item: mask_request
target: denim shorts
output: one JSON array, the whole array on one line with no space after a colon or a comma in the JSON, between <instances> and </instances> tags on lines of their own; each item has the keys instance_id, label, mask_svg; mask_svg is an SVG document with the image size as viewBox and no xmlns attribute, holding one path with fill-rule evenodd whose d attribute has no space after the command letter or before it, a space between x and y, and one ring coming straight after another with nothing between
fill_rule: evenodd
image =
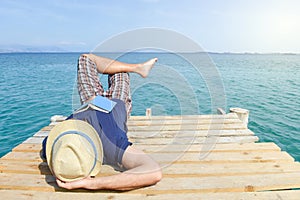
<instances>
[{"instance_id":1,"label":"denim shorts","mask_svg":"<svg viewBox=\"0 0 300 200\"><path fill-rule=\"evenodd\" d=\"M91 109L78 113L70 115L67 119L74 119L83 120L87 122L92 125L97 132L101 140L103 148L103 164L112 166L116 170L121 171L125 170L122 164L123 155L126 150L128 146L132 145L132 143L128 141L127 132L127 124L126 126L127 119L127 115L125 106L124 102L118 99L111 99L117 103L116 105L110 113L106 113L99 111ZM43 142L43 147L42 156L43 154L45 159L46 142L47 138Z\"/></svg>"}]
</instances>

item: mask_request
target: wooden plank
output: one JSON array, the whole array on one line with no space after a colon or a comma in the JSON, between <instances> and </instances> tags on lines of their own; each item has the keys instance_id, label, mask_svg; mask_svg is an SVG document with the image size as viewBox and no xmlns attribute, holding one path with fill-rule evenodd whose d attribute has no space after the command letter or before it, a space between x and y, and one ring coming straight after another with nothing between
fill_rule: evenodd
<instances>
[{"instance_id":1,"label":"wooden plank","mask_svg":"<svg viewBox=\"0 0 300 200\"><path fill-rule=\"evenodd\" d=\"M177 115L179 116L152 116L151 118L144 116L131 116L127 123L129 127L132 126L138 126L142 125L146 126L153 125L166 125L187 124L236 124L234 123L240 124L241 122L235 114L228 114L224 116L222 115L201 115L183 116ZM56 125L50 125L42 128L41 131L49 131Z\"/></svg>"},{"instance_id":2,"label":"wooden plank","mask_svg":"<svg viewBox=\"0 0 300 200\"><path fill-rule=\"evenodd\" d=\"M10 152L1 158L1 161L10 160L14 160L26 162L43 162L43 160L41 158L39 153L37 152Z\"/></svg>"},{"instance_id":3,"label":"wooden plank","mask_svg":"<svg viewBox=\"0 0 300 200\"><path fill-rule=\"evenodd\" d=\"M202 152L206 151L217 152L225 152L248 151L280 151L281 149L274 143L268 142L270 143L249 143L235 144L237 143L229 144L218 144L210 146L207 146L202 144L198 145L194 144L189 146L175 145L170 146L166 147L166 145L161 145L151 144L153 145L134 144L134 148L135 147L146 152L182 152L183 149L187 152L198 152L202 151ZM22 143L16 147L11 151L16 152L40 152L42 145L40 144L34 144Z\"/></svg>"},{"instance_id":4,"label":"wooden plank","mask_svg":"<svg viewBox=\"0 0 300 200\"><path fill-rule=\"evenodd\" d=\"M166 137L174 137L174 135L181 137L193 136L197 137L199 136L201 137L210 135L221 136L238 136L251 135L255 135L253 134L255 133L248 129L240 129L236 130L232 129L234 130L197 130L199 131L191 130L159 130L155 132L156 131L130 131L126 134L131 137L138 137L147 135L151 135L155 134L156 137L161 137L159 136ZM37 133L32 136L35 137L44 137L48 136L49 132L50 131L38 131Z\"/></svg>"},{"instance_id":5,"label":"wooden plank","mask_svg":"<svg viewBox=\"0 0 300 200\"><path fill-rule=\"evenodd\" d=\"M191 118L184 116L182 118L178 117L175 117L170 119L170 116L166 116L166 118L163 117L165 116L155 116L150 118L142 116L136 120L132 120L132 119L128 120L127 124L129 127L136 126L156 126L179 125L183 125L181 124L188 125L196 125L194 124L200 125L221 124L242 124L241 120L236 117L232 118L232 117L228 118L224 117L218 117L220 116L214 117L205 118L199 117L193 117ZM42 127L41 131L48 131L52 129L57 123L43 128Z\"/></svg>"},{"instance_id":6,"label":"wooden plank","mask_svg":"<svg viewBox=\"0 0 300 200\"><path fill-rule=\"evenodd\" d=\"M159 130L160 131L174 130L176 131L193 130L191 131L200 130L224 130L241 129L245 129L247 128L245 124L239 123L240 124L236 123L232 124L202 124L196 125L198 124L190 125L185 125L187 124L179 125L169 125L161 126L157 125L149 126L136 126L128 127L128 131L145 131L150 132Z\"/></svg>"},{"instance_id":7,"label":"wooden plank","mask_svg":"<svg viewBox=\"0 0 300 200\"><path fill-rule=\"evenodd\" d=\"M259 140L260 139L256 136L235 136L223 137L219 137L215 136L217 137L212 137L208 140L207 137L199 137L193 138L195 137L180 138L180 140L172 138L164 138L163 140L160 138L151 137L151 138L129 138L131 142L141 144L193 144L214 143L242 143L255 142ZM39 144L43 142L44 137L31 137L24 141L23 143L28 144Z\"/></svg>"},{"instance_id":8,"label":"wooden plank","mask_svg":"<svg viewBox=\"0 0 300 200\"><path fill-rule=\"evenodd\" d=\"M148 145L154 144L167 145L171 145L186 144L186 145L210 143L216 144L233 143L246 143L259 141L257 136L237 136L221 137L215 136L217 137L208 137L210 138L204 137L185 137L165 138L158 138L154 137L134 138L129 137L129 138L132 143Z\"/></svg>"},{"instance_id":9,"label":"wooden plank","mask_svg":"<svg viewBox=\"0 0 300 200\"><path fill-rule=\"evenodd\" d=\"M50 175L51 173L47 163L45 162L33 161L29 161L23 162L25 161L11 160L3 160L5 161L0 160L0 172L2 173L6 173L25 174L39 174Z\"/></svg>"},{"instance_id":10,"label":"wooden plank","mask_svg":"<svg viewBox=\"0 0 300 200\"><path fill-rule=\"evenodd\" d=\"M181 130L177 131L167 130L162 130L147 132L149 131L130 131L127 133L128 137L134 138L154 136L157 138L161 138L161 137L165 138L170 137L197 137L218 136L254 136L254 133L248 129L243 129L241 130L200 130L196 131L190 130Z\"/></svg>"},{"instance_id":11,"label":"wooden plank","mask_svg":"<svg viewBox=\"0 0 300 200\"><path fill-rule=\"evenodd\" d=\"M147 195L146 199L157 200L183 199L188 199L209 200L299 200L300 192L300 191L290 190L286 190L284 191L272 191L266 192L268 191L260 192L240 192L226 193L222 192L218 193L188 193L180 194L182 193L176 194L167 194L151 195Z\"/></svg>"},{"instance_id":12,"label":"wooden plank","mask_svg":"<svg viewBox=\"0 0 300 200\"><path fill-rule=\"evenodd\" d=\"M163 178L160 182L153 186L132 191L129 193L142 194L164 194L168 193L175 194L188 192L187 193L203 192L201 193L216 192L249 192L271 190L282 190L287 189L300 188L300 184L299 180L294 177L300 177L300 172L293 173L269 174L248 175L242 176L238 176L230 177L232 176L210 177L189 177Z\"/></svg>"},{"instance_id":13,"label":"wooden plank","mask_svg":"<svg viewBox=\"0 0 300 200\"><path fill-rule=\"evenodd\" d=\"M236 176L256 174L273 174L295 172L300 172L300 163L294 163L286 162L274 161L276 162L258 163L246 163L248 164L242 163L208 163L186 164L174 164L162 166L163 173L164 177L195 177L214 176L218 177L223 176Z\"/></svg>"},{"instance_id":14,"label":"wooden plank","mask_svg":"<svg viewBox=\"0 0 300 200\"><path fill-rule=\"evenodd\" d=\"M208 135L205 135L205 132L200 132L194 131L196 132L189 131L178 134L175 132L162 131L158 133L153 132L145 133L129 133L128 136L130 140L134 143L157 144L169 144L175 142L173 134L177 134L175 138L180 138L179 144L191 144L191 141L195 141L192 143L199 144L208 142L213 143L238 143L255 142L259 140L258 137L253 135L251 131L246 130L244 131L220 131L219 133L224 135L218 135L218 131L214 131L208 132ZM29 138L22 143L29 144L38 144L43 142L44 136L36 136ZM206 136L213 137L208 141ZM157 134L161 135L161 138L157 136ZM137 134L142 134L140 135Z\"/></svg>"},{"instance_id":15,"label":"wooden plank","mask_svg":"<svg viewBox=\"0 0 300 200\"><path fill-rule=\"evenodd\" d=\"M49 125L44 127L40 130L43 131L49 131L55 126L53 125Z\"/></svg>"},{"instance_id":16,"label":"wooden plank","mask_svg":"<svg viewBox=\"0 0 300 200\"><path fill-rule=\"evenodd\" d=\"M220 120L227 120L227 119L236 121L236 120L240 121L236 114L234 113L229 113L225 115L186 115L160 116L130 116L129 120L128 121L129 124L141 121L158 121L156 122L163 121L168 121L179 120L183 121L196 120L200 121L204 120L213 120L211 121ZM43 128L41 129L44 130L49 130L58 123L52 123L50 125Z\"/></svg>"},{"instance_id":17,"label":"wooden plank","mask_svg":"<svg viewBox=\"0 0 300 200\"><path fill-rule=\"evenodd\" d=\"M149 155L155 160L160 163L231 163L235 162L239 163L244 162L242 163L257 162L273 162L280 161L293 162L294 158L289 155L288 153L284 152L216 152L212 152L208 153L202 153L204 154L196 153L150 153Z\"/></svg>"},{"instance_id":18,"label":"wooden plank","mask_svg":"<svg viewBox=\"0 0 300 200\"><path fill-rule=\"evenodd\" d=\"M147 198L147 195L143 194L132 194L113 192L98 192L98 193L93 191L85 192L70 192L72 191L64 192L55 192L35 191L13 190L1 190L1 198L5 199L32 200L30 199L36 200L45 199L62 200L60 199L67 200L76 200L80 199L89 200L97 200L102 199L113 200L111 199L125 200L140 199Z\"/></svg>"},{"instance_id":19,"label":"wooden plank","mask_svg":"<svg viewBox=\"0 0 300 200\"><path fill-rule=\"evenodd\" d=\"M44 137L31 137L29 138L22 143L26 144L41 144L44 139Z\"/></svg>"},{"instance_id":20,"label":"wooden plank","mask_svg":"<svg viewBox=\"0 0 300 200\"><path fill-rule=\"evenodd\" d=\"M261 192L251 192L217 193L201 193L167 194L152 195L140 194L117 193L115 192L106 193L86 192L51 192L35 191L13 190L1 190L1 197L4 199L18 199L23 200L34 199L62 199L66 200L83 199L95 200L102 199L108 199L129 200L136 199L159 200L182 199L214 200L219 200L217 199L228 200L286 200L299 200L300 190L269 191Z\"/></svg>"},{"instance_id":21,"label":"wooden plank","mask_svg":"<svg viewBox=\"0 0 300 200\"><path fill-rule=\"evenodd\" d=\"M169 125L192 124L231 124L238 123L236 124L242 123L241 120L237 119L234 119L219 118L215 119L186 119L162 120L137 120L133 121L131 120L127 122L128 127L133 126L151 126L155 125L156 126L161 125L159 126L165 125Z\"/></svg>"},{"instance_id":22,"label":"wooden plank","mask_svg":"<svg viewBox=\"0 0 300 200\"><path fill-rule=\"evenodd\" d=\"M44 137L48 136L48 135L50 131L43 131L41 130L39 131L32 136L37 137Z\"/></svg>"},{"instance_id":23,"label":"wooden plank","mask_svg":"<svg viewBox=\"0 0 300 200\"><path fill-rule=\"evenodd\" d=\"M25 161L27 162L22 161L10 160L6 160L4 161L0 161L0 172L2 173L6 173L25 174L35 174L52 175L52 174L46 162L30 161ZM99 172L101 176L114 175L112 174L120 173L116 171L111 167L107 165L102 165L100 172Z\"/></svg>"},{"instance_id":24,"label":"wooden plank","mask_svg":"<svg viewBox=\"0 0 300 200\"><path fill-rule=\"evenodd\" d=\"M46 191L50 191L54 192L56 190L62 190L57 185L54 177L50 175L44 176L45 175L27 174L22 174L4 173L0 173L0 189L21 190L27 190Z\"/></svg>"},{"instance_id":25,"label":"wooden plank","mask_svg":"<svg viewBox=\"0 0 300 200\"><path fill-rule=\"evenodd\" d=\"M156 185L131 191L126 193L133 194L146 194L150 195L155 194L168 194L191 193L225 192L249 192L269 190L279 190L296 188L300 188L300 182L296 177L300 177L300 172L295 173L268 174L266 175L261 174L257 175L234 176L208 177L179 177L173 178L165 177L158 183ZM56 185L54 177L49 175L47 176L31 174L18 174L0 173L0 189L21 190L50 191L66 191L60 188Z\"/></svg>"},{"instance_id":26,"label":"wooden plank","mask_svg":"<svg viewBox=\"0 0 300 200\"><path fill-rule=\"evenodd\" d=\"M129 120L128 121L148 120L180 120L185 119L183 120L200 119L234 119L238 119L237 115L234 113L229 113L225 115L174 115L158 116L154 116L152 115L151 117L147 116L130 116Z\"/></svg>"},{"instance_id":27,"label":"wooden plank","mask_svg":"<svg viewBox=\"0 0 300 200\"><path fill-rule=\"evenodd\" d=\"M163 153L156 152L152 153L147 153L152 157L159 162L169 163L172 162L196 162L194 163L209 162L227 163L230 162L269 162L282 161L291 162L295 160L288 153L284 152L275 152L277 151L271 152L244 152L207 152L201 153L203 152L195 153L191 152ZM29 161L29 162L34 161L41 162L43 161L40 157L39 153L33 152L11 152L0 159L3 161L8 160Z\"/></svg>"},{"instance_id":28,"label":"wooden plank","mask_svg":"<svg viewBox=\"0 0 300 200\"><path fill-rule=\"evenodd\" d=\"M140 144L134 144L134 148L135 147L147 153L156 152L162 152L160 153L169 152L183 152L181 151L190 152L195 152L197 153L210 151L208 152L231 152L248 151L246 152L253 151L265 151L263 152L272 151L279 151L281 150L276 144L272 143L243 143L239 144L237 143L233 143L231 144L198 144L193 144L188 146L184 145L160 145L154 144L150 145Z\"/></svg>"},{"instance_id":29,"label":"wooden plank","mask_svg":"<svg viewBox=\"0 0 300 200\"><path fill-rule=\"evenodd\" d=\"M238 136L251 135L255 135L253 134L255 133L248 129L241 129L221 130L197 130L199 131L191 130L158 130L155 129L151 131L150 130L146 131L136 130L132 130L127 133L127 135L132 137L136 137L155 134L156 137L162 136L167 137L174 137L174 135L181 137L192 136L206 136L210 135L223 136ZM32 136L34 137L44 137L48 136L49 132L50 131L39 131Z\"/></svg>"},{"instance_id":30,"label":"wooden plank","mask_svg":"<svg viewBox=\"0 0 300 200\"><path fill-rule=\"evenodd\" d=\"M42 144L41 143L37 144L28 144L22 143L12 149L12 152L40 152L42 148Z\"/></svg>"},{"instance_id":31,"label":"wooden plank","mask_svg":"<svg viewBox=\"0 0 300 200\"><path fill-rule=\"evenodd\" d=\"M286 162L274 161L276 162L248 163L238 163L234 162L230 163L219 163L215 162L207 163L201 163L193 164L195 163L175 164L168 164L160 163L163 171L164 177L193 177L216 176L236 176L254 174L270 174L279 173L296 172L300 172L300 163L294 163ZM6 160L4 161L0 161L0 172L3 173L28 174L38 174L51 175L51 173L46 162L32 162L14 161ZM110 175L118 173L110 167L105 165L101 169L101 175Z\"/></svg>"}]
</instances>

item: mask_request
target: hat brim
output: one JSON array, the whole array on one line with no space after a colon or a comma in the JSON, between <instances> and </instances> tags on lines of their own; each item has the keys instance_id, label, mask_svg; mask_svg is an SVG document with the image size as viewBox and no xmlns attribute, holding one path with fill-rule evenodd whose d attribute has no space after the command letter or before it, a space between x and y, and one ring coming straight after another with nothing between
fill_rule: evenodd
<instances>
[{"instance_id":1,"label":"hat brim","mask_svg":"<svg viewBox=\"0 0 300 200\"><path fill-rule=\"evenodd\" d=\"M80 120L71 119L62 122L53 127L48 136L48 137L46 145L46 152L47 162L49 167L51 171L54 175L52 165L52 147L55 140L58 137L65 132L70 131L77 131L85 133L94 143L96 147L98 154L98 156L96 164L93 170L91 171L90 176L96 176L99 172L101 168L103 161L103 150L102 143L95 129L88 123L84 121ZM66 181L73 181L73 179L66 179L68 180L63 180Z\"/></svg>"}]
</instances>

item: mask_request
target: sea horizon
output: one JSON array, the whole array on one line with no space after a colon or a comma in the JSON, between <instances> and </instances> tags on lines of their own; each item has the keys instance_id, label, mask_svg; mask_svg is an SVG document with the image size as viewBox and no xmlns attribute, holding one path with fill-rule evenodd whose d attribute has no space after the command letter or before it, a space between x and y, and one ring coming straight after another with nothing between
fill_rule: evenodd
<instances>
[{"instance_id":1,"label":"sea horizon","mask_svg":"<svg viewBox=\"0 0 300 200\"><path fill-rule=\"evenodd\" d=\"M300 55L300 52L271 52L267 53L259 52L216 52L212 51L190 52L172 52L152 51L137 51L131 52L121 51L107 52L103 52L83 51L7 51L1 52L0 50L0 54L30 54L47 53L52 54L50 53L57 54L65 54L63 53L69 54L80 53L78 54L89 53L106 53L110 54L111 52L112 54L119 53L117 54L124 53L148 53L167 54L171 53L186 54L194 54L201 53L212 54L231 55Z\"/></svg>"}]
</instances>

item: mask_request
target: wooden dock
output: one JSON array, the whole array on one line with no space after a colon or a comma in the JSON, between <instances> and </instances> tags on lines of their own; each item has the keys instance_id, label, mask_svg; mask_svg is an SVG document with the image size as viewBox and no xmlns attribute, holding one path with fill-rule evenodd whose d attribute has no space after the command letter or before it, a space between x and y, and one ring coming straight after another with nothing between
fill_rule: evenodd
<instances>
[{"instance_id":1,"label":"wooden dock","mask_svg":"<svg viewBox=\"0 0 300 200\"><path fill-rule=\"evenodd\" d=\"M105 191L90 191L84 190L68 191L58 187L46 163L40 158L41 142L55 124L55 122L43 128L32 137L26 140L0 159L0 193L1 199L119 199L149 199L153 200L170 199L260 199L300 199L300 190L294 190L300 187L300 164L293 159L288 153L284 152L274 143L260 143L257 136L233 113L222 115L176 116L132 116L128 122L129 130L128 134L134 145L148 153L161 164L163 172L163 179L156 185L127 192ZM117 173L107 166L103 166L100 176Z\"/></svg>"}]
</instances>

